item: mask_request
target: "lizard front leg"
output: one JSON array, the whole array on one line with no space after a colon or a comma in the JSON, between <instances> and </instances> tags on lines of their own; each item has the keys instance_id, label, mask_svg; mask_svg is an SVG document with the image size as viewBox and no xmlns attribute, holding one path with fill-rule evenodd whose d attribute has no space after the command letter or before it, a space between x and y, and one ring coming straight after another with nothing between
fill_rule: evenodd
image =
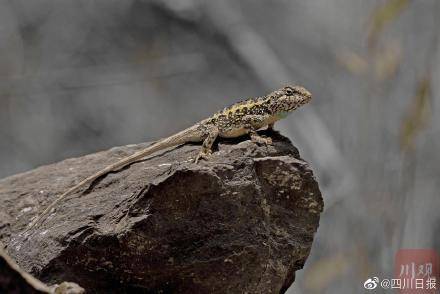
<instances>
[{"instance_id":1,"label":"lizard front leg","mask_svg":"<svg viewBox=\"0 0 440 294\"><path fill-rule=\"evenodd\" d=\"M202 147L194 162L197 164L201 158L202 159L208 160L212 153L212 146L217 137L219 133L219 131L217 127L212 127L208 129L208 131L206 137L203 142Z\"/></svg>"},{"instance_id":2,"label":"lizard front leg","mask_svg":"<svg viewBox=\"0 0 440 294\"><path fill-rule=\"evenodd\" d=\"M249 134L251 138L251 141L257 144L268 145L272 145L272 140L270 137L266 137L260 136L255 130L251 130L250 129Z\"/></svg>"},{"instance_id":3,"label":"lizard front leg","mask_svg":"<svg viewBox=\"0 0 440 294\"><path fill-rule=\"evenodd\" d=\"M247 129L251 138L252 142L259 144L272 145L272 139L268 137L264 137L260 136L257 132L257 130L264 126L264 122L270 117L267 115L247 115L243 117L243 119L244 127ZM269 124L268 127L273 126L273 124Z\"/></svg>"}]
</instances>

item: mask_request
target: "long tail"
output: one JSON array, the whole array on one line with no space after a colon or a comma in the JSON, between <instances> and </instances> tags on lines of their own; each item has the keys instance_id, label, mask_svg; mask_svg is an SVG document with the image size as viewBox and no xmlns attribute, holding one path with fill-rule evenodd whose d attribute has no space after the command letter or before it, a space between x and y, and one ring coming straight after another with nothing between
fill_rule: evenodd
<instances>
[{"instance_id":1,"label":"long tail","mask_svg":"<svg viewBox=\"0 0 440 294\"><path fill-rule=\"evenodd\" d=\"M126 157L115 163L110 165L85 179L62 194L55 200L38 216L32 221L27 230L31 229L47 214L61 201L69 195L77 191L83 186L92 183L96 179L110 172L121 168L129 164L160 150L192 141L200 141L200 140L195 127L191 127L176 134L161 140L131 155Z\"/></svg>"}]
</instances>

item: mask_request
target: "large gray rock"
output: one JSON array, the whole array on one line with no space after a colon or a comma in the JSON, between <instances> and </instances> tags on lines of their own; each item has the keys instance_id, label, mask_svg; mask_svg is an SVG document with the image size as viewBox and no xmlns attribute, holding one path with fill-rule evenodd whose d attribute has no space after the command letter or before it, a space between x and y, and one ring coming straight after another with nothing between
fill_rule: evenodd
<instances>
[{"instance_id":1,"label":"large gray rock","mask_svg":"<svg viewBox=\"0 0 440 294\"><path fill-rule=\"evenodd\" d=\"M22 267L46 282L54 283L66 280L77 282L87 290L102 293L135 291L152 293L277 293L285 291L293 282L296 270L301 269L310 251L314 234L317 229L323 204L318 185L308 164L300 158L297 150L286 138L271 132L274 146L258 146L245 138L220 142L211 160L195 164L192 161L201 146L188 144L162 152L146 160L140 161L100 179L82 193L73 194L57 206L55 211L42 223L27 234L23 234L26 224L61 193L79 181L109 164L146 146L145 144L120 147L78 158L70 159L0 180L0 235L9 252Z\"/></svg>"}]
</instances>

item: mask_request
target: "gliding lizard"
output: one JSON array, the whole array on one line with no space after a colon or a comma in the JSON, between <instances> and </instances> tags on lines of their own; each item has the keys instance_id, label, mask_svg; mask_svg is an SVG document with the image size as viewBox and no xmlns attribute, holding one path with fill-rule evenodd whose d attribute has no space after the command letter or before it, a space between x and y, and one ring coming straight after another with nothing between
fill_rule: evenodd
<instances>
[{"instance_id":1,"label":"gliding lizard","mask_svg":"<svg viewBox=\"0 0 440 294\"><path fill-rule=\"evenodd\" d=\"M201 159L208 160L212 152L211 148L217 137L229 138L233 138L248 134L253 142L267 144L271 144L271 139L259 136L256 131L265 126L272 130L275 122L287 116L290 112L307 103L311 100L311 94L305 88L298 86L287 86L265 96L249 99L235 104L220 111L209 117L182 131L154 143L148 147L122 159L115 163L110 165L85 179L62 194L54 201L38 216L29 225L28 230L35 226L46 214L50 212L55 205L69 195L77 191L83 186L91 183L98 178L112 171L125 167L125 166L160 150L190 142L203 142L201 150L195 160L195 164Z\"/></svg>"}]
</instances>

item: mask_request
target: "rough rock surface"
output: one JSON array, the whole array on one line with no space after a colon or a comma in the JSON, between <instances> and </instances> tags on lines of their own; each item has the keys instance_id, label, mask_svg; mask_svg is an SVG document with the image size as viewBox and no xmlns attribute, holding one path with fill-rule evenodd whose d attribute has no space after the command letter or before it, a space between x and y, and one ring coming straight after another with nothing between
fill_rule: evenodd
<instances>
[{"instance_id":1,"label":"rough rock surface","mask_svg":"<svg viewBox=\"0 0 440 294\"><path fill-rule=\"evenodd\" d=\"M2 248L0 248L0 293L49 293L49 287L48 287L39 281L33 278L20 270L10 257L6 255Z\"/></svg>"},{"instance_id":2,"label":"rough rock surface","mask_svg":"<svg viewBox=\"0 0 440 294\"><path fill-rule=\"evenodd\" d=\"M0 293L34 294L38 293L53 294L80 294L85 293L83 288L74 283L64 282L60 285L48 286L22 270L19 267L6 253L3 249L0 243Z\"/></svg>"},{"instance_id":3,"label":"rough rock surface","mask_svg":"<svg viewBox=\"0 0 440 294\"><path fill-rule=\"evenodd\" d=\"M7 250L22 267L45 282L54 283L66 280L77 282L89 292L104 293L138 292L149 293L282 293L293 283L296 270L301 269L310 251L314 234L317 229L323 204L318 185L308 164L300 158L297 149L285 138L276 133L270 133L274 146L258 146L245 138L221 141L210 161L204 161L196 165L192 161L201 146L189 144L165 151L100 178L91 187L64 200L46 220L28 234L22 233L29 220L75 183L105 166L147 145L145 144L120 147L42 167L28 172L0 180L0 240L7 244Z\"/></svg>"}]
</instances>

